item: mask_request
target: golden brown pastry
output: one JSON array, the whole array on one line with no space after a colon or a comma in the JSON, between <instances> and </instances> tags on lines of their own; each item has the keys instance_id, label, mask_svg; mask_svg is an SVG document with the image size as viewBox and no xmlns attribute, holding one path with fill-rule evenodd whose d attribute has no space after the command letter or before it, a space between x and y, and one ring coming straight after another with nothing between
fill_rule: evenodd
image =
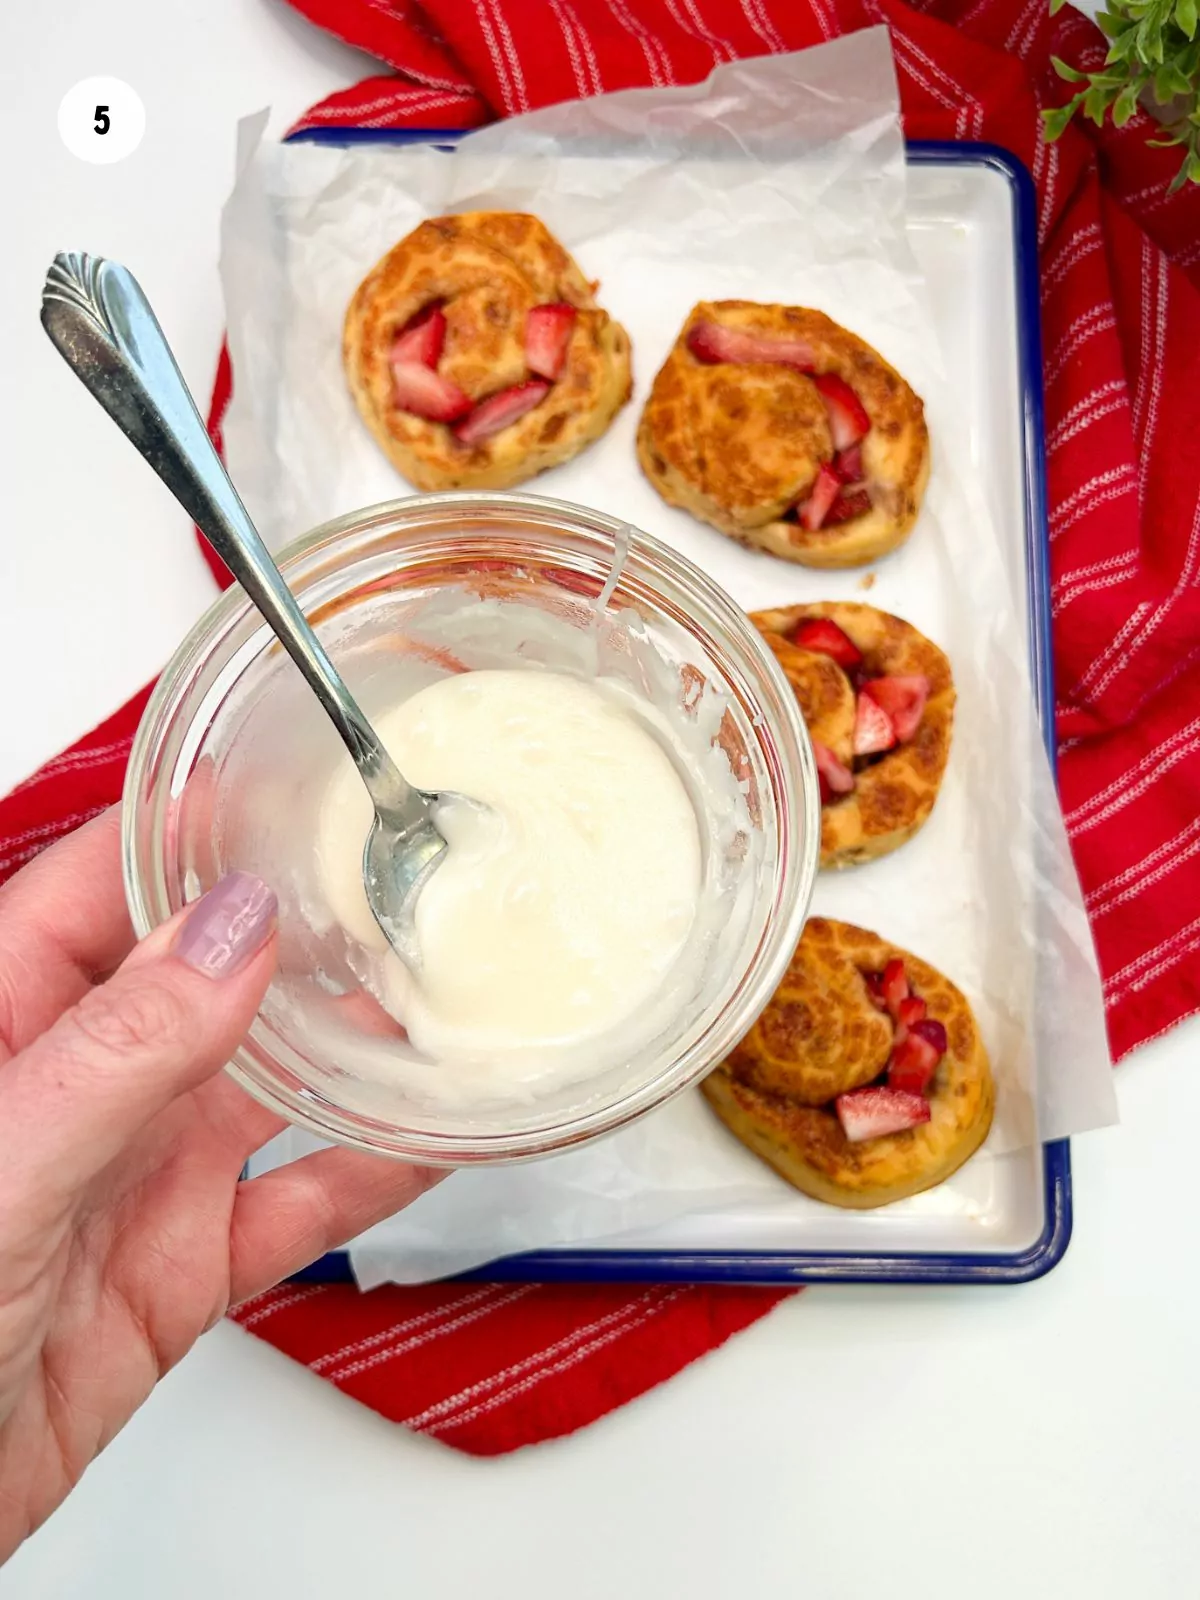
<instances>
[{"instance_id":1,"label":"golden brown pastry","mask_svg":"<svg viewBox=\"0 0 1200 1600\"><path fill-rule=\"evenodd\" d=\"M933 808L948 759L956 695L949 661L942 651L907 622L864 603L819 602L752 613L794 689L812 741L821 783L822 821L821 866L838 867L861 863L897 849L925 823Z\"/></svg>"},{"instance_id":2,"label":"golden brown pastry","mask_svg":"<svg viewBox=\"0 0 1200 1600\"><path fill-rule=\"evenodd\" d=\"M818 1200L846 1208L869 1209L918 1193L946 1180L979 1148L991 1127L995 1091L988 1059L969 1005L959 990L931 966L859 927L815 917L808 922L783 983L750 1033L701 1086L707 1100L733 1133L798 1189Z\"/></svg>"},{"instance_id":3,"label":"golden brown pastry","mask_svg":"<svg viewBox=\"0 0 1200 1600\"><path fill-rule=\"evenodd\" d=\"M421 224L382 259L355 292L345 319L343 349L349 388L371 433L400 473L421 490L508 488L571 458L602 435L631 392L630 345L624 329L601 310L575 262L536 217L519 213L481 212L432 219Z\"/></svg>"},{"instance_id":4,"label":"golden brown pastry","mask_svg":"<svg viewBox=\"0 0 1200 1600\"><path fill-rule=\"evenodd\" d=\"M854 567L878 558L904 542L916 519L929 474L929 444L922 402L898 373L870 346L817 310L741 301L696 304L652 387L638 426L638 454L642 469L663 498L746 544L812 567Z\"/></svg>"}]
</instances>

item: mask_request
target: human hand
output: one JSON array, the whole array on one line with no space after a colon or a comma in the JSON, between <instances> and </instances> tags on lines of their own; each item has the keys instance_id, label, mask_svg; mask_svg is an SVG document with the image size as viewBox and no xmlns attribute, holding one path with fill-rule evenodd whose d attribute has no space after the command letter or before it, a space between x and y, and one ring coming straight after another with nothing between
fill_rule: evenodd
<instances>
[{"instance_id":1,"label":"human hand","mask_svg":"<svg viewBox=\"0 0 1200 1600\"><path fill-rule=\"evenodd\" d=\"M232 1304L253 1295L410 1202L434 1181L435 1173L342 1149L324 1150L250 1181L239 1181L244 1161L285 1124L221 1072L254 1017L275 966L275 897L257 880L237 873L135 947L120 881L118 817L114 809L48 850L0 890L0 1562L50 1513L163 1376Z\"/></svg>"}]
</instances>

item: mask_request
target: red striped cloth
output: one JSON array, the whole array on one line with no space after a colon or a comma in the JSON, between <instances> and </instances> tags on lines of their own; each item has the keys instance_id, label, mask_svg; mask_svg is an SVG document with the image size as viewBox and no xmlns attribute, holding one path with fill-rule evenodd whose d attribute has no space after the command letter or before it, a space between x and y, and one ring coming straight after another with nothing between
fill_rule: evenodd
<instances>
[{"instance_id":1,"label":"red striped cloth","mask_svg":"<svg viewBox=\"0 0 1200 1600\"><path fill-rule=\"evenodd\" d=\"M1176 153L1147 148L1144 115L1120 131L1073 128L1058 146L1041 141L1037 108L1063 99L1049 54L1089 67L1104 57L1101 34L1073 10L1049 19L1044 0L934 0L920 8L888 0L428 0L424 0L292 0L314 22L379 58L390 70L316 106L299 125L468 126L558 100L636 85L696 82L723 60L806 46L882 19L891 27L907 131L911 137L994 140L1027 163L1036 183L1041 247L1056 664L1063 800L1103 968L1110 1039L1117 1058L1200 1008L1200 691L1191 667L1200 653L1200 444L1189 414L1200 330L1200 189L1166 195ZM641 1393L769 1310L781 1296L771 1291L452 1285L378 1290L284 1285L236 1311L243 1325L388 1417L478 1454L495 1453L570 1431ZM0 878L119 794L121 775L144 694L0 803ZM210 422L218 438L230 383L223 357Z\"/></svg>"}]
</instances>

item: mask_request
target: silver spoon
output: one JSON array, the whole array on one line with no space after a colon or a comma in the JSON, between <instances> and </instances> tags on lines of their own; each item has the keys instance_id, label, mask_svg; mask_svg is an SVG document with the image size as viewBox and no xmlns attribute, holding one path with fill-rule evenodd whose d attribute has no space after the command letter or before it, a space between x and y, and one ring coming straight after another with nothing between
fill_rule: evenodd
<instances>
[{"instance_id":1,"label":"silver spoon","mask_svg":"<svg viewBox=\"0 0 1200 1600\"><path fill-rule=\"evenodd\" d=\"M327 656L253 525L211 441L151 307L134 277L120 264L80 253L59 253L50 269L43 289L41 321L63 358L171 490L241 585L300 670L341 736L376 808L364 850L363 873L369 907L392 946L410 966L418 963L412 912L418 891L447 848L431 809L449 796L416 789L404 779Z\"/></svg>"}]
</instances>

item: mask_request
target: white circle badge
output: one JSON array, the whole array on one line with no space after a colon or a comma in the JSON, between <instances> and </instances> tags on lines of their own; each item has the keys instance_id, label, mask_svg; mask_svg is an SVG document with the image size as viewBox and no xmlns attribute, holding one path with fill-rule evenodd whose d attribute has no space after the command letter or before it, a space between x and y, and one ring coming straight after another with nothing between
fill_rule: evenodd
<instances>
[{"instance_id":1,"label":"white circle badge","mask_svg":"<svg viewBox=\"0 0 1200 1600\"><path fill-rule=\"evenodd\" d=\"M144 136L146 117L144 105L135 90L121 80L111 77L93 77L81 81L67 92L58 109L58 129L64 145L76 157L94 164L112 164L125 158L137 148Z\"/></svg>"}]
</instances>

